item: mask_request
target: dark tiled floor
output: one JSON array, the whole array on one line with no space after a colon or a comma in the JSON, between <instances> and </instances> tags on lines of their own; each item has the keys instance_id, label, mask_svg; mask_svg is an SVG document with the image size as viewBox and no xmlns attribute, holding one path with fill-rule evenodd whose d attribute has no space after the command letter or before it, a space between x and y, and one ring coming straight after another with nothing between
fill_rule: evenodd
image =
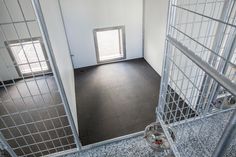
<instances>
[{"instance_id":1,"label":"dark tiled floor","mask_svg":"<svg viewBox=\"0 0 236 157\"><path fill-rule=\"evenodd\" d=\"M25 79L25 81L21 80L15 82L9 81L3 83L5 84L0 84L0 130L3 135L9 144L15 151L17 155L34 156L40 156L72 148L75 148L74 140L72 134L71 130L57 86L55 80L53 76L49 75L44 77L38 77L34 79Z\"/></svg>"},{"instance_id":2,"label":"dark tiled floor","mask_svg":"<svg viewBox=\"0 0 236 157\"><path fill-rule=\"evenodd\" d=\"M80 69L75 70L76 82L76 90L78 118L80 137L83 145L89 144L109 139L136 132L144 130L145 126L154 121L155 121L155 110L158 100L160 81L160 77L149 65L144 59L137 59L128 61L97 66Z\"/></svg>"}]
</instances>

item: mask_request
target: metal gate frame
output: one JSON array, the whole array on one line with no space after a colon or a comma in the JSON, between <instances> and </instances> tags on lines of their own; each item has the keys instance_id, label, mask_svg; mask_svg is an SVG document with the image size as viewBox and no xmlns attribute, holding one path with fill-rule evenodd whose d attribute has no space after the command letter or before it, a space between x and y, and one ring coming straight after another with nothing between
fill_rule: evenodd
<instances>
[{"instance_id":1,"label":"metal gate frame","mask_svg":"<svg viewBox=\"0 0 236 157\"><path fill-rule=\"evenodd\" d=\"M209 58L208 63L204 61L198 56L193 52L176 40L170 36L172 30L169 25L175 23L176 10L177 6L177 0L169 0L168 9L168 16L166 30L166 36L165 51L163 59L162 77L161 80L160 95L158 105L156 109L157 120L160 121L168 140L175 155L179 157L180 155L177 148L173 142L173 139L170 137L169 132L162 120L163 116L159 114L164 111L165 102L160 98L167 92L167 88L163 88L163 84L166 85L168 84L168 80L170 68L170 64L167 58L171 56L172 51L169 50L169 43L173 45L192 61L202 69L210 76L216 81L207 88L203 88L206 83L211 83L211 79L205 75L204 80L202 83L202 87L202 91L206 93L212 88L214 92L211 93L210 100L208 103L215 99L216 99L220 86L222 86L229 91L232 95L236 96L236 85L233 83L226 77L224 75L227 69L227 64L230 60L234 52L232 51L236 46L235 40L236 30L233 38L228 38L227 41L229 43L228 47L224 50L223 55L227 57L227 59L224 63L221 59L218 68L214 69L211 65L210 67L209 64L215 63L215 59L214 55ZM213 157L222 157L231 141L234 134L236 134L236 110L232 114L227 126L224 130L224 132L219 141L212 156ZM220 23L217 29L218 34L214 41L212 49L218 53L219 53L219 45L222 41L222 34L225 30L227 25L235 27L235 25L228 23L229 15L232 10L232 8L235 4L235 0L226 0L224 4L223 10L220 19L216 19L209 17L207 17ZM191 10L187 10L190 12L198 13ZM203 13L199 15L204 16ZM184 9L184 8L178 7Z\"/></svg>"},{"instance_id":2,"label":"metal gate frame","mask_svg":"<svg viewBox=\"0 0 236 157\"><path fill-rule=\"evenodd\" d=\"M32 5L36 16L36 21L37 21L40 28L41 33L46 51L49 61L51 64L51 68L55 77L56 82L60 95L61 96L63 105L71 128L76 146L76 150L79 151L81 148L81 143L79 139L79 135L75 126L71 111L69 105L64 88L60 75L56 62L55 58L49 37L48 31L44 19L39 0L31 0ZM17 157L16 153L14 151L7 142L4 137L0 131L0 149L4 149L13 157ZM27 29L29 29L27 24L26 23ZM25 17L23 17L24 19L24 21L26 21ZM22 8L20 8L21 10L22 12ZM18 1L17 1L18 3L20 2Z\"/></svg>"},{"instance_id":3,"label":"metal gate frame","mask_svg":"<svg viewBox=\"0 0 236 157\"><path fill-rule=\"evenodd\" d=\"M33 5L34 9L42 34L43 41L44 41L50 63L52 63L52 70L56 77L56 81L59 88L60 94L62 98L63 103L66 111L66 113L68 116L69 121L70 125L72 128L72 130L77 148L80 149L81 147L81 143L79 139L79 135L76 129L72 115L69 105L64 88L60 75L56 62L55 58L51 44L45 21L43 15L41 7L39 0L31 0Z\"/></svg>"}]
</instances>

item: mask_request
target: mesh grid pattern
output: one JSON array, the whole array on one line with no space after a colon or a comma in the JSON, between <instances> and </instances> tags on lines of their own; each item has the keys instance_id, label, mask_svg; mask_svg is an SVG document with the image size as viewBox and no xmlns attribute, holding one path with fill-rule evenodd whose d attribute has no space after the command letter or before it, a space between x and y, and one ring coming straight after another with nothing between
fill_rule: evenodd
<instances>
[{"instance_id":1,"label":"mesh grid pattern","mask_svg":"<svg viewBox=\"0 0 236 157\"><path fill-rule=\"evenodd\" d=\"M224 10L228 8L224 8L225 1L213 1L204 0L206 1L188 0L178 0L176 4L172 4L172 7L175 11L175 17L173 21L170 25L170 32L172 36L186 46L210 65L221 73L222 73L224 68L225 63L227 67L227 73L228 74L224 75L234 82L233 78L236 74L235 75L236 61L235 57L236 55L235 51L235 47L230 47L233 45L228 42L232 41L235 36L236 28L236 5L230 6L227 11ZM230 57L225 51L229 51L231 48L233 52ZM223 17L222 12L224 11L226 15ZM218 30L222 27L221 31ZM216 21L220 19L222 21Z\"/></svg>"},{"instance_id":2,"label":"mesh grid pattern","mask_svg":"<svg viewBox=\"0 0 236 157\"><path fill-rule=\"evenodd\" d=\"M36 73L32 72L32 67L29 66L31 73L26 75L16 70L22 65L17 64L15 58L11 56L9 51L12 41L17 42L20 46L20 47L26 57L26 50L21 43L33 45L31 52L37 54L37 50L35 47L34 38L41 39L41 34L36 20L35 19L34 11L30 0L0 0L0 59L1 57L0 69L0 130L5 139L14 151L17 156L41 156L66 150L76 148L74 138L59 90L54 76L51 71L44 71L38 56L36 61L40 66L42 70ZM45 54L46 60L43 60L50 66L49 60ZM33 64L31 61L27 60L27 64ZM27 43L23 42L27 39Z\"/></svg>"},{"instance_id":3,"label":"mesh grid pattern","mask_svg":"<svg viewBox=\"0 0 236 157\"><path fill-rule=\"evenodd\" d=\"M206 66L199 66L192 57L198 58L198 63L203 62L220 74L224 76L225 80L235 85L236 73L236 52L235 48L236 24L236 8L235 1L209 0L170 0L168 27L166 46L165 60L164 64L158 110L157 111L158 117L167 136L174 152L176 156L205 156L207 157L212 155L228 121L231 116L231 110L235 109L236 99L227 89L210 74L206 72ZM175 133L176 137L174 140L168 131L170 127ZM233 98L232 105L228 103L229 98ZM193 53L193 55L186 55L186 53ZM180 46L187 49L181 49ZM219 117L222 121L217 120ZM232 148L236 148L235 144Z\"/></svg>"},{"instance_id":4,"label":"mesh grid pattern","mask_svg":"<svg viewBox=\"0 0 236 157\"><path fill-rule=\"evenodd\" d=\"M5 150L1 150L0 148L0 156L3 157L11 157L7 151Z\"/></svg>"}]
</instances>

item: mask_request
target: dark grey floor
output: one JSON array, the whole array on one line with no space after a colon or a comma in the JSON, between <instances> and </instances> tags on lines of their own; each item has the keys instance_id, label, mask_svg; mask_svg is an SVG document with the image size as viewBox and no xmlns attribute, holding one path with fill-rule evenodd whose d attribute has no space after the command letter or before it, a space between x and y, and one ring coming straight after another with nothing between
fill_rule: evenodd
<instances>
[{"instance_id":1,"label":"dark grey floor","mask_svg":"<svg viewBox=\"0 0 236 157\"><path fill-rule=\"evenodd\" d=\"M136 59L128 61L109 64L75 70L76 84L77 109L80 138L83 145L85 145L101 141L140 131L144 130L147 125L155 120L155 110L158 100L160 81L160 77L149 65L144 59Z\"/></svg>"}]
</instances>

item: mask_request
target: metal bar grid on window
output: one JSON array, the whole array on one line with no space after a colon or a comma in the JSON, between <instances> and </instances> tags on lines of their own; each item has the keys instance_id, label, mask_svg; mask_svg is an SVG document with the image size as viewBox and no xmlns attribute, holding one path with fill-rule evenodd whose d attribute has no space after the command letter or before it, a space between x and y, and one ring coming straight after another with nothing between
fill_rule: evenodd
<instances>
[{"instance_id":1,"label":"metal bar grid on window","mask_svg":"<svg viewBox=\"0 0 236 157\"><path fill-rule=\"evenodd\" d=\"M233 132L225 128L233 128L230 123L235 115L233 112L236 108L236 70L235 72L236 64L235 36L236 32L236 8L235 1L229 0L224 1L220 0L169 0L169 13L167 29L167 38L166 42L161 87L159 99L159 104L157 110L157 115L173 151L176 156L187 157L192 156L200 157L198 156L210 157L217 154L219 148L218 143L225 143L219 140L229 140L221 136L226 132ZM235 149L231 150L227 149L225 156L236 155ZM236 147L235 139L229 142L227 147L232 148ZM170 130L174 132L174 137L171 135Z\"/></svg>"},{"instance_id":2,"label":"metal bar grid on window","mask_svg":"<svg viewBox=\"0 0 236 157\"><path fill-rule=\"evenodd\" d=\"M1 8L4 8L7 21L0 21L0 37L2 42L11 43L13 40L18 42L27 60L28 60L22 42L25 41L27 35L27 40L33 43L32 46L33 50L36 54L38 62L42 71L39 73L34 73L30 64L29 65L31 71L29 75L25 76L24 74L16 72L16 68L22 65L16 64L16 60L11 60L8 49L10 45L5 45L1 43L0 58L5 58L1 60L0 72L1 70L0 79L0 130L3 136L8 143L16 154L18 156L41 156L67 150L72 149L77 147L74 136L78 136L72 132L72 128L70 124L72 119L69 119L62 100L60 91L56 82L56 76L51 72L43 71L41 63L42 62L37 54L37 50L35 47L34 41L35 37L41 37L41 33L39 34L33 32L29 25L30 22L35 22L35 19L28 19L28 16L32 16L35 18L33 7L30 0L22 1L17 0L11 1L1 0L0 2ZM21 28L17 24L22 23L27 33L22 36ZM4 29L4 25L11 25L13 29L11 31ZM17 17L11 12L14 10L18 11ZM25 4L30 9L25 12L24 8ZM36 31L40 32L38 25L37 27L32 28ZM51 65L48 59L44 61Z\"/></svg>"}]
</instances>

